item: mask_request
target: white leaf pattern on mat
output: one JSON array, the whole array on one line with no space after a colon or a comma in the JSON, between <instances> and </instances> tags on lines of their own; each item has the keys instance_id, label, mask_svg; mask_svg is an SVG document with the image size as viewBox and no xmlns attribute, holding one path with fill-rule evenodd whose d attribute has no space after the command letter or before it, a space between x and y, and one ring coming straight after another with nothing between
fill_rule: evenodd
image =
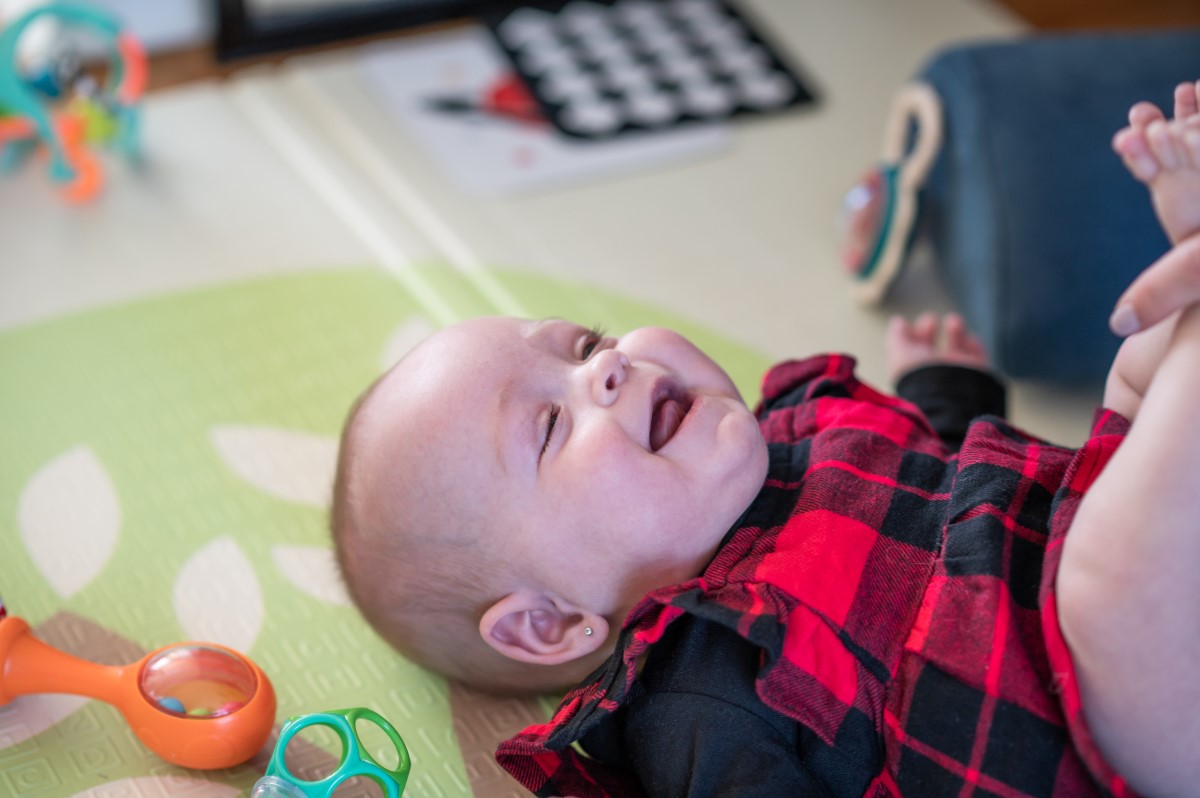
<instances>
[{"instance_id":1,"label":"white leaf pattern on mat","mask_svg":"<svg viewBox=\"0 0 1200 798\"><path fill-rule=\"evenodd\" d=\"M435 331L431 324L423 318L413 318L406 322L390 334L385 344L380 357L380 363L381 371L387 371L418 343Z\"/></svg>"},{"instance_id":2,"label":"white leaf pattern on mat","mask_svg":"<svg viewBox=\"0 0 1200 798\"><path fill-rule=\"evenodd\" d=\"M179 796L183 798L231 798L241 792L238 788L202 779L180 775L159 775L155 776L131 777L102 784L74 794L71 798L111 798L117 796L128 796L140 798L154 796Z\"/></svg>"},{"instance_id":3,"label":"white leaf pattern on mat","mask_svg":"<svg viewBox=\"0 0 1200 798\"><path fill-rule=\"evenodd\" d=\"M322 547L294 545L277 545L272 547L271 553L276 566L294 586L303 592L319 600L338 606L351 606L351 601L339 576L332 550Z\"/></svg>"},{"instance_id":4,"label":"white leaf pattern on mat","mask_svg":"<svg viewBox=\"0 0 1200 798\"><path fill-rule=\"evenodd\" d=\"M290 430L260 426L215 426L210 431L210 438L226 464L241 478L252 485L278 498L321 508L329 506L337 455L337 441L330 437Z\"/></svg>"},{"instance_id":5,"label":"white leaf pattern on mat","mask_svg":"<svg viewBox=\"0 0 1200 798\"><path fill-rule=\"evenodd\" d=\"M195 553L185 564L176 578L173 598L176 615L188 639L203 642L215 642L246 653L252 647L260 632L264 614L264 606L259 582L250 563L236 542L227 536L213 541Z\"/></svg>"},{"instance_id":6,"label":"white leaf pattern on mat","mask_svg":"<svg viewBox=\"0 0 1200 798\"><path fill-rule=\"evenodd\" d=\"M15 746L40 734L82 708L90 699L78 696L53 694L19 696L9 704L0 708L0 750Z\"/></svg>"},{"instance_id":7,"label":"white leaf pattern on mat","mask_svg":"<svg viewBox=\"0 0 1200 798\"><path fill-rule=\"evenodd\" d=\"M19 497L18 522L25 548L44 577L61 598L68 598L82 589L104 569L115 547L121 526L120 504L113 484L103 465L89 447L81 444L61 454L45 465L30 478Z\"/></svg>"}]
</instances>

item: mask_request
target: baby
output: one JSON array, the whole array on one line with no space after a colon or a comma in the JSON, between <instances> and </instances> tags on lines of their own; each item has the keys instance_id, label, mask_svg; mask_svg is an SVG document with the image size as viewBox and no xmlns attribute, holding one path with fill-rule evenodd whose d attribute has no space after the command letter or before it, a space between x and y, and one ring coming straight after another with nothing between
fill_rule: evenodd
<instances>
[{"instance_id":1,"label":"baby","mask_svg":"<svg viewBox=\"0 0 1200 798\"><path fill-rule=\"evenodd\" d=\"M1193 409L1200 386L1200 298L1200 83L1178 89L1174 120L1142 104L1113 144L1151 194L1175 248L1134 283L1118 303L1112 326L1128 338L1117 356L1090 439L1077 451L1052 446L1003 423L1003 391L985 371L983 351L957 317L891 324L888 357L910 401L882 395L854 378L851 358L828 356L783 364L768 372L758 412L750 411L723 370L680 334L646 327L616 338L561 320L474 319L442 330L417 347L360 398L344 430L332 519L338 557L352 597L374 628L408 657L456 678L497 691L545 691L575 684L553 719L500 746L504 767L538 795L942 795L971 788L1002 795L1187 794L1200 780L1200 684L1187 671L1200 652L1193 608L1199 606L1200 416Z\"/></svg>"}]
</instances>

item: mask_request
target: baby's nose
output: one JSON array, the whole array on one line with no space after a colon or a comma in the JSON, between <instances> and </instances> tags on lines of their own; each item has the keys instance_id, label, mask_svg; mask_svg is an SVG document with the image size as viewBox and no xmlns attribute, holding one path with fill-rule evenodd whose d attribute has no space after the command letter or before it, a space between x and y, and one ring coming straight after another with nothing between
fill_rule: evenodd
<instances>
[{"instance_id":1,"label":"baby's nose","mask_svg":"<svg viewBox=\"0 0 1200 798\"><path fill-rule=\"evenodd\" d=\"M595 401L603 406L609 406L614 402L619 394L620 386L625 382L630 364L628 357L618 350L608 349L600 352L592 357L592 387Z\"/></svg>"}]
</instances>

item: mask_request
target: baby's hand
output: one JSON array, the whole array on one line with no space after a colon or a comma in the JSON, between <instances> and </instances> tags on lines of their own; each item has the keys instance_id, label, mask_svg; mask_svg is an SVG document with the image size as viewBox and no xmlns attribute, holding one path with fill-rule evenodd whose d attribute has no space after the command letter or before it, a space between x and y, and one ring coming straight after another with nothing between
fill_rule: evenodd
<instances>
[{"instance_id":1,"label":"baby's hand","mask_svg":"<svg viewBox=\"0 0 1200 798\"><path fill-rule=\"evenodd\" d=\"M906 373L918 367L936 364L948 364L987 369L990 363L981 343L967 327L961 316L955 313L948 313L940 319L933 312L926 312L911 323L897 315L890 319L885 338L885 352L888 375L893 384Z\"/></svg>"},{"instance_id":2,"label":"baby's hand","mask_svg":"<svg viewBox=\"0 0 1200 798\"><path fill-rule=\"evenodd\" d=\"M1140 274L1118 300L1109 324L1113 332L1123 337L1151 327L1183 308L1200 301L1200 232L1179 243Z\"/></svg>"}]
</instances>

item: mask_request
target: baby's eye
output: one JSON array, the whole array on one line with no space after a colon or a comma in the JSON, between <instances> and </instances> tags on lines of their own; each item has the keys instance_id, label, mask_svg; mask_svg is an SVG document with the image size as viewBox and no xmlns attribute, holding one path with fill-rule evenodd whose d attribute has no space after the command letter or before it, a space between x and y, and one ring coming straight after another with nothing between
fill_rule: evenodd
<instances>
[{"instance_id":1,"label":"baby's eye","mask_svg":"<svg viewBox=\"0 0 1200 798\"><path fill-rule=\"evenodd\" d=\"M549 447L552 437L553 432L560 414L560 407L554 406L549 411L544 440L543 444L539 453L538 460L539 464Z\"/></svg>"},{"instance_id":2,"label":"baby's eye","mask_svg":"<svg viewBox=\"0 0 1200 798\"><path fill-rule=\"evenodd\" d=\"M605 330L597 325L588 330L582 340L580 355L580 360L587 360L599 349L604 342Z\"/></svg>"}]
</instances>

